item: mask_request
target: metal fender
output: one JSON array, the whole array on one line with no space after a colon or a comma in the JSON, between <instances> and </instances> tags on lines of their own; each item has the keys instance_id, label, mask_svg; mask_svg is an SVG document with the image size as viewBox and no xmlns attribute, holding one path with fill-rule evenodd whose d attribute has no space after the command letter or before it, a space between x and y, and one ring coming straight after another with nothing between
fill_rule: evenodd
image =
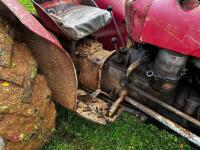
<instances>
[{"instance_id":1,"label":"metal fender","mask_svg":"<svg viewBox=\"0 0 200 150\"><path fill-rule=\"evenodd\" d=\"M20 30L20 36L23 36L24 42L31 48L34 55L38 63L41 70L41 73L45 75L49 85L52 91L52 95L55 100L63 106L71 110L75 110L77 96L76 91L77 93L77 86L78 86L76 73L73 62L72 62L71 58L67 53L62 47L55 37L46 30L30 13L25 10L17 0L0 0L0 10L4 16L10 19L13 19L21 25L17 28Z\"/></svg>"}]
</instances>

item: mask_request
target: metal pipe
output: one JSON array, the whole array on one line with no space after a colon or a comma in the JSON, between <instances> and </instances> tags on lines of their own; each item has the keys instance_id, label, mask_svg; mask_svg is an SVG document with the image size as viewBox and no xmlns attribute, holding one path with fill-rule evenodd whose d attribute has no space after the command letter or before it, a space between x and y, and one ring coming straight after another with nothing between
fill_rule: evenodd
<instances>
[{"instance_id":1,"label":"metal pipe","mask_svg":"<svg viewBox=\"0 0 200 150\"><path fill-rule=\"evenodd\" d=\"M108 6L107 10L110 12L113 22L117 31L119 35L122 46L125 47L125 43L123 39L122 34L118 26L115 18L112 11L112 6Z\"/></svg>"},{"instance_id":2,"label":"metal pipe","mask_svg":"<svg viewBox=\"0 0 200 150\"><path fill-rule=\"evenodd\" d=\"M117 109L119 105L124 99L127 95L127 90L124 90L120 92L120 96L119 97L112 105L109 110L109 117L111 117Z\"/></svg>"},{"instance_id":3,"label":"metal pipe","mask_svg":"<svg viewBox=\"0 0 200 150\"><path fill-rule=\"evenodd\" d=\"M119 52L117 45L117 40L114 36L112 39L112 42L116 51Z\"/></svg>"},{"instance_id":4,"label":"metal pipe","mask_svg":"<svg viewBox=\"0 0 200 150\"><path fill-rule=\"evenodd\" d=\"M173 107L169 105L157 98L143 91L136 87L136 86L133 85L130 87L140 94L144 96L150 100L158 104L167 109L171 111L177 115L179 115L181 117L186 119L192 123L200 127L200 121L199 121L184 113Z\"/></svg>"},{"instance_id":5,"label":"metal pipe","mask_svg":"<svg viewBox=\"0 0 200 150\"><path fill-rule=\"evenodd\" d=\"M87 89L87 88L82 87L82 90L83 88L86 92L91 93L92 93L91 95L93 97L99 96L99 98L108 102L112 104L115 103L108 98L110 98L109 94L108 94L100 89L99 89L94 92L93 93L92 92L92 91ZM119 107L123 107L123 110L136 116L139 116L141 112L138 111L132 108L127 107L121 104L119 104ZM98 94L102 94L106 96L106 97L100 95Z\"/></svg>"},{"instance_id":6,"label":"metal pipe","mask_svg":"<svg viewBox=\"0 0 200 150\"><path fill-rule=\"evenodd\" d=\"M200 146L200 137L192 133L186 129L175 123L163 116L159 114L145 106L140 103L129 97L126 97L125 100L126 101L136 107L150 116L163 124L180 135L186 138L190 141L198 146Z\"/></svg>"},{"instance_id":7,"label":"metal pipe","mask_svg":"<svg viewBox=\"0 0 200 150\"><path fill-rule=\"evenodd\" d=\"M120 96L119 97L113 104L110 108L109 111L109 117L111 117L118 107L121 102L123 102L123 101L125 97L125 95L126 97L128 93L127 90L124 90L120 92ZM142 59L138 59L132 63L128 68L126 73L126 77L129 77L132 72L142 63Z\"/></svg>"},{"instance_id":8,"label":"metal pipe","mask_svg":"<svg viewBox=\"0 0 200 150\"><path fill-rule=\"evenodd\" d=\"M142 59L140 58L138 59L131 64L128 68L126 72L126 77L129 77L132 72L142 63Z\"/></svg>"}]
</instances>

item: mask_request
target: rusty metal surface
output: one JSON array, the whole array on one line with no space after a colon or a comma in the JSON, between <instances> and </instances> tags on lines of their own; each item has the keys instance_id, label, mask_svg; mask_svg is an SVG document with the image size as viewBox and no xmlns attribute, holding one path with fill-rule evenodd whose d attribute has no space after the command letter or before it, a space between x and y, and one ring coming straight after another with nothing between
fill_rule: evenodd
<instances>
[{"instance_id":1,"label":"rusty metal surface","mask_svg":"<svg viewBox=\"0 0 200 150\"><path fill-rule=\"evenodd\" d=\"M69 109L71 110L75 110L76 104L76 97L77 87L78 85L74 67L69 56L64 52L59 49L54 45L36 35L31 35L30 32L26 31L25 30L25 34L26 40L29 45L29 46L34 54L35 57L41 70L42 74L44 74L52 91L52 95L54 99L64 107Z\"/></svg>"},{"instance_id":2,"label":"rusty metal surface","mask_svg":"<svg viewBox=\"0 0 200 150\"><path fill-rule=\"evenodd\" d=\"M175 123L161 115L152 110L136 101L135 100L130 98L131 97L126 97L125 100L137 108L141 110L150 116L166 126L177 133L186 138L190 141L198 146L200 146L200 137L192 133L186 129Z\"/></svg>"},{"instance_id":3,"label":"rusty metal surface","mask_svg":"<svg viewBox=\"0 0 200 150\"><path fill-rule=\"evenodd\" d=\"M113 103L109 100L104 100L98 97L97 96L101 93L102 95L105 92L98 90L91 94L90 94L83 90L78 90L78 102L77 106L78 106L76 111L78 115L86 119L99 124L105 125L108 123L113 123L120 115L124 110L124 107L120 106L119 106L114 114L110 117L109 116L109 109L112 104ZM97 94L98 92L99 94Z\"/></svg>"},{"instance_id":4,"label":"rusty metal surface","mask_svg":"<svg viewBox=\"0 0 200 150\"><path fill-rule=\"evenodd\" d=\"M126 72L126 77L129 77L136 68L137 70L137 66L138 67L141 65L142 61L142 59L140 58L138 59L131 64L128 68Z\"/></svg>"},{"instance_id":5,"label":"rusty metal surface","mask_svg":"<svg viewBox=\"0 0 200 150\"><path fill-rule=\"evenodd\" d=\"M92 39L85 39L79 42L77 47L76 52L73 57L78 74L79 84L80 82L80 87L86 88L88 90L94 93L91 94L85 93L82 94L82 96L79 92L77 108L77 113L82 117L97 123L104 124L108 122L113 122L119 115L122 110L121 109L117 109L115 114L110 117L108 116L109 112L109 108L111 104L97 97L101 94L106 95L104 96L108 96L110 95L101 90L102 70L105 63L115 52L115 51L112 52L106 51L102 48L102 44L98 43L96 40Z\"/></svg>"},{"instance_id":6,"label":"rusty metal surface","mask_svg":"<svg viewBox=\"0 0 200 150\"><path fill-rule=\"evenodd\" d=\"M119 69L114 66L110 65L110 60L106 62L103 68L102 80L101 85L101 89L105 91L105 92L112 93L110 92L115 91L115 93L119 93L122 89L121 82L122 81L124 76L123 77L124 71Z\"/></svg>"},{"instance_id":7,"label":"rusty metal surface","mask_svg":"<svg viewBox=\"0 0 200 150\"><path fill-rule=\"evenodd\" d=\"M48 80L48 83L52 91L52 97L65 107L74 110L76 103L76 92L78 84L77 81L76 72L72 61L70 57L66 51L62 47L56 38L45 29L30 13L26 11L24 7L21 6L18 1L14 0L0 0L0 13L9 19L16 20L14 21L20 23L17 28L20 32L20 37L23 37L34 54L39 64L39 69L40 67L42 72ZM19 26L23 24L25 26Z\"/></svg>"},{"instance_id":8,"label":"rusty metal surface","mask_svg":"<svg viewBox=\"0 0 200 150\"><path fill-rule=\"evenodd\" d=\"M103 49L101 44L96 41L91 39L87 39L78 45L76 55L73 59L75 63L76 67L78 71L78 77L79 81L83 86L88 88L89 89L94 91L100 88L100 84L102 79L102 70L103 66L106 61L113 53L113 52L106 51Z\"/></svg>"},{"instance_id":9,"label":"rusty metal surface","mask_svg":"<svg viewBox=\"0 0 200 150\"><path fill-rule=\"evenodd\" d=\"M119 95L119 97L112 105L109 109L109 117L113 117L112 116L116 111L120 104L121 103L123 102L125 97L126 97L128 93L127 90L122 90Z\"/></svg>"},{"instance_id":10,"label":"rusty metal surface","mask_svg":"<svg viewBox=\"0 0 200 150\"><path fill-rule=\"evenodd\" d=\"M78 92L78 96L77 111L76 109L77 114L86 119L94 122L97 123L104 125L107 123L106 119L103 117L106 116L108 114L109 104L106 102L98 98L94 97L93 97L84 91L83 90L79 90Z\"/></svg>"}]
</instances>

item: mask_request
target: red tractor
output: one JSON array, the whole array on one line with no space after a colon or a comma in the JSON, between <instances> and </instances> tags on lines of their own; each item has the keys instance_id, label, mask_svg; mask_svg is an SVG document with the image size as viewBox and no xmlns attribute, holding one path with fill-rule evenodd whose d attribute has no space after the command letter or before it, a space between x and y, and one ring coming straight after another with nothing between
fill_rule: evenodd
<instances>
[{"instance_id":1,"label":"red tractor","mask_svg":"<svg viewBox=\"0 0 200 150\"><path fill-rule=\"evenodd\" d=\"M37 18L45 27L45 29L32 17L19 9L17 2L13 3L9 0L1 0L4 4L18 19L23 24L43 40L39 40L25 30L24 34L25 40L31 48L39 65L41 71L46 77L52 92L53 98L63 106L75 112L81 116L97 123L104 124L115 121L123 110L136 113L144 120L151 117L160 122L198 146L200 146L200 55L200 33L198 24L200 8L198 0L172 0L168 1L158 0L71 0L40 0L32 1L38 14ZM48 30L53 34L48 33L46 29Z\"/></svg>"}]
</instances>

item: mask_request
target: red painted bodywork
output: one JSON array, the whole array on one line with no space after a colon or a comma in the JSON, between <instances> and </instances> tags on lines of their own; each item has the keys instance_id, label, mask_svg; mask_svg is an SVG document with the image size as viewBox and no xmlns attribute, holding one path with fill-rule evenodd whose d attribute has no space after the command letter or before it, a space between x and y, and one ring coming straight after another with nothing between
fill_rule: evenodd
<instances>
[{"instance_id":1,"label":"red painted bodywork","mask_svg":"<svg viewBox=\"0 0 200 150\"><path fill-rule=\"evenodd\" d=\"M126 3L126 14L127 28L129 35L133 40L137 42L141 42L140 39L143 28L147 14L148 14L149 8L150 7L153 0L142 0L138 1L128 0Z\"/></svg>"},{"instance_id":2,"label":"red painted bodywork","mask_svg":"<svg viewBox=\"0 0 200 150\"><path fill-rule=\"evenodd\" d=\"M182 8L179 3L179 0L153 0L151 4L149 0L137 0L133 2L127 1L126 7L129 8L126 12L127 16L131 18L131 17L136 16L133 20L129 18L128 26L129 34L135 41L144 43L148 43L153 45L171 50L182 54L194 56L200 58L200 30L199 25L200 15L200 6L199 6L187 11ZM141 4L146 1L149 5L145 9Z\"/></svg>"},{"instance_id":3,"label":"red painted bodywork","mask_svg":"<svg viewBox=\"0 0 200 150\"><path fill-rule=\"evenodd\" d=\"M127 42L127 34L126 25L124 24L125 18L125 4L126 0L94 0L98 6L98 7L103 9L107 9L108 6L112 6L113 10L113 13L119 27L123 36L125 43ZM113 50L114 48L113 43L112 45L111 39L114 37L116 37L118 41L118 47L122 46L120 39L113 22L112 23L108 25L104 28L98 32L97 31L96 35L101 43L103 43L105 49L109 50Z\"/></svg>"},{"instance_id":4,"label":"red painted bodywork","mask_svg":"<svg viewBox=\"0 0 200 150\"><path fill-rule=\"evenodd\" d=\"M67 4L70 6L68 7L75 5L84 5L95 6L103 9L107 9L108 6L112 6L113 8L113 13L117 22L118 25L123 35L123 37L126 44L127 38L126 26L122 23L125 19L125 0L78 0L48 0L50 1L43 2L41 1L40 3L33 1L34 7L35 5L36 10L44 25L49 29L60 35L64 35L61 28L51 19L45 11L45 9L50 7L59 5L60 4ZM114 47L111 41L112 38L115 37L118 39L118 45L120 48L121 44L118 34L114 25L114 23L111 23L99 31L94 34L94 35L103 45L105 49L109 50L113 50L115 48Z\"/></svg>"}]
</instances>

